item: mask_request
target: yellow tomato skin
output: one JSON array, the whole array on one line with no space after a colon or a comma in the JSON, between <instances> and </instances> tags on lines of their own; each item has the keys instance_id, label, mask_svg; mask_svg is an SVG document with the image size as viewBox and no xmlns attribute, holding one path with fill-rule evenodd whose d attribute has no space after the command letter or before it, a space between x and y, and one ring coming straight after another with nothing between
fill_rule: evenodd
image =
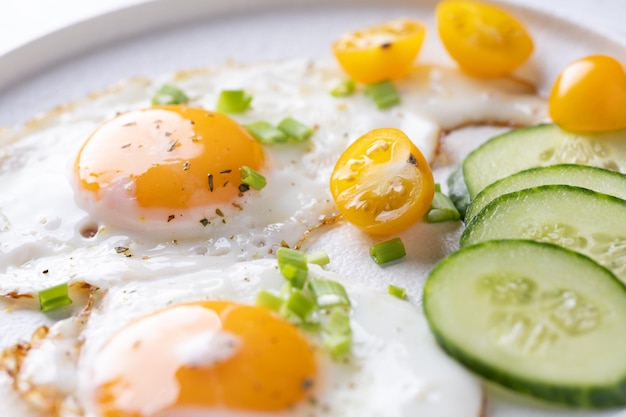
<instances>
[{"instance_id":1,"label":"yellow tomato skin","mask_svg":"<svg viewBox=\"0 0 626 417\"><path fill-rule=\"evenodd\" d=\"M367 84L396 79L403 77L409 72L421 48L426 32L425 26L416 21L403 19L389 22L373 27L345 34L335 41L332 47L333 52L340 65L349 76L356 81Z\"/></svg>"},{"instance_id":2,"label":"yellow tomato skin","mask_svg":"<svg viewBox=\"0 0 626 417\"><path fill-rule=\"evenodd\" d=\"M549 98L549 114L552 120L565 130L584 132L605 131L622 129L626 128L626 72L623 64L610 56L602 55L592 55L580 59L568 65L557 78L551 90Z\"/></svg>"},{"instance_id":3,"label":"yellow tomato skin","mask_svg":"<svg viewBox=\"0 0 626 417\"><path fill-rule=\"evenodd\" d=\"M331 193L340 212L346 220L370 234L392 234L400 232L421 219L430 207L434 194L434 180L430 166L421 152L402 131L392 128L373 129L358 139L347 148L337 161L330 179Z\"/></svg>"},{"instance_id":4,"label":"yellow tomato skin","mask_svg":"<svg viewBox=\"0 0 626 417\"><path fill-rule=\"evenodd\" d=\"M466 0L447 0L440 3L436 10L436 16L438 31L443 44L450 55L457 63L462 70L471 75L486 78L503 76L513 71L528 59L534 48L531 37L522 23L505 11L497 7L479 2Z\"/></svg>"}]
</instances>

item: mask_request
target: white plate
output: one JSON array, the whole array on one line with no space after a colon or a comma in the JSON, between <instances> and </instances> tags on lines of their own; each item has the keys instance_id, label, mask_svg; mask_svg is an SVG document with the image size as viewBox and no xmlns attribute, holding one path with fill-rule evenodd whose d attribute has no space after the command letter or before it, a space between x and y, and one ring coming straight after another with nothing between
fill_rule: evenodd
<instances>
[{"instance_id":1,"label":"white plate","mask_svg":"<svg viewBox=\"0 0 626 417\"><path fill-rule=\"evenodd\" d=\"M329 46L338 33L401 16L412 16L429 23L429 35L419 59L426 61L449 62L437 38L432 19L435 0L334 0L266 0L261 2L252 0L209 1L197 0L162 0L133 6L76 24L39 39L0 57L0 126L21 123L38 113L96 90L102 89L120 79L221 63L231 59L241 62L266 61L297 57L331 59ZM587 28L532 9L508 4L507 8L527 23L536 41L536 50L532 61L521 70L524 75L535 80L541 92L545 93L562 67L576 58L593 53L608 53L626 61L626 45ZM595 417L612 415L616 412L577 413L549 409L500 394L489 405L487 417L547 417L566 416ZM8 410L4 404L3 415L21 417L26 412L13 402L0 376L0 397L9 400ZM15 326L9 330L17 337L27 337L32 330L29 326ZM35 314L29 320L31 327L41 321L40 315ZM606 21L617 22L617 16L611 16Z\"/></svg>"},{"instance_id":2,"label":"white plate","mask_svg":"<svg viewBox=\"0 0 626 417\"><path fill-rule=\"evenodd\" d=\"M57 31L0 57L0 126L23 122L35 114L93 91L101 89L123 78L223 62L230 58L240 61L270 60L293 57L330 57L329 46L335 35L348 29L402 15L429 16L437 0L337 0L238 0L220 1L188 0L161 0L133 6L90 19ZM537 11L512 5L508 6L528 23L537 41L534 62L538 64L540 87L546 90L559 69L566 63L587 53L600 52L626 57L625 45L596 31L619 27L620 10L626 11L626 3L617 0L596 2L600 10L583 18L581 13L564 13L573 4L578 4L582 11L593 9L586 0L555 0L546 5L540 0L531 0L533 5L552 10L557 14L573 16L593 22L594 30L580 26ZM431 29L428 43L437 46L436 32ZM422 57L429 58L429 54L423 52Z\"/></svg>"}]
</instances>

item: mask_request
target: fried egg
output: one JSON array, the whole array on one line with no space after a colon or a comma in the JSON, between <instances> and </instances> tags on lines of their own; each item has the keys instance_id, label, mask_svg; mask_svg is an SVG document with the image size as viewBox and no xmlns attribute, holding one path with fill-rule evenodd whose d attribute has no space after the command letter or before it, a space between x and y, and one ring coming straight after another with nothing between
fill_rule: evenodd
<instances>
[{"instance_id":1,"label":"fried egg","mask_svg":"<svg viewBox=\"0 0 626 417\"><path fill-rule=\"evenodd\" d=\"M55 284L85 282L104 288L129 280L148 279L272 256L278 246L297 246L309 231L337 216L327 183L338 155L354 140L375 127L396 127L406 132L430 162L436 157L441 133L465 124L486 123L525 125L545 119L545 104L528 84L511 79L475 80L452 69L434 66L418 66L408 77L397 82L402 99L400 105L381 111L360 91L351 97L335 98L328 92L345 77L335 65L297 61L243 66L232 65L133 80L58 109L31 122L0 133L0 201L0 294L28 295ZM315 129L311 139L302 143L259 144L242 126L262 119L274 125L287 116ZM213 112L221 90L241 88L253 97L252 107L245 113L226 115ZM152 107L149 100L167 82L185 91L191 100L186 106ZM249 166L267 178L266 188L240 192L239 167Z\"/></svg>"},{"instance_id":2,"label":"fried egg","mask_svg":"<svg viewBox=\"0 0 626 417\"><path fill-rule=\"evenodd\" d=\"M354 341L351 356L337 362L322 348L319 335L304 332L269 310L252 304L256 293L261 289L279 292L285 281L278 270L276 261L270 259L239 263L224 270L210 270L145 282L130 282L107 291L98 307L86 315L71 318L58 322L43 339L35 343L22 365L16 383L34 403L61 416L167 416L171 417L218 416L252 417L259 416L388 416L463 417L478 416L482 408L482 389L479 382L438 348L421 313L408 302L344 279L315 265L309 266L310 279L330 279L340 281L345 287L352 301L351 322Z\"/></svg>"}]
</instances>

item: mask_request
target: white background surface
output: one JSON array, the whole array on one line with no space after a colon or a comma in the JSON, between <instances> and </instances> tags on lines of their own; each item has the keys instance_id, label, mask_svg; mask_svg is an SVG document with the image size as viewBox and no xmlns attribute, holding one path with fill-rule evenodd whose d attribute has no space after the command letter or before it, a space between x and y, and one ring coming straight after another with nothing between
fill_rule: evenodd
<instances>
[{"instance_id":1,"label":"white background surface","mask_svg":"<svg viewBox=\"0 0 626 417\"><path fill-rule=\"evenodd\" d=\"M0 56L8 51L55 30L90 17L135 4L153 0L23 0L16 1L7 0L0 0ZM626 26L622 24L626 15L626 1L622 0L506 0L511 2L530 6L549 11L553 14L583 23L604 32L620 38L626 42ZM224 1L222 0L205 0L209 1Z\"/></svg>"}]
</instances>

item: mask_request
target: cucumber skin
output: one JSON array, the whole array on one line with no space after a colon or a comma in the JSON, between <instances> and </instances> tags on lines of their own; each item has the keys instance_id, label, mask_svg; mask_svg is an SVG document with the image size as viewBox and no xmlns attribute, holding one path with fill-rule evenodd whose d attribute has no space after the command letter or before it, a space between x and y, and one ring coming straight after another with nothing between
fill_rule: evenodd
<instances>
[{"instance_id":1,"label":"cucumber skin","mask_svg":"<svg viewBox=\"0 0 626 417\"><path fill-rule=\"evenodd\" d=\"M561 130L559 127L552 123L544 123L536 125L513 130L493 137L475 149L465 158L461 164L466 179L473 170L488 170L491 168L483 166L478 167L472 166L474 158L479 158L480 153L486 148L489 148L501 141L515 140L524 141L523 135L558 135L571 138L576 137L587 138L603 144L608 150L620 154L626 158L626 141L622 140L626 137L626 130L592 133L584 133L578 134ZM584 165L588 165L599 166L620 172L626 172L626 160L622 161L624 163L613 166L600 165L596 162L579 161L575 160L555 162L546 161L534 163L530 165L524 164L520 165L516 161L520 160L517 155L506 155L513 160L513 164L517 168L509 169L502 176L492 179L491 183L495 182L496 180L531 167L554 165L558 163L574 163ZM467 181L465 182L470 198L475 197L482 189L478 189ZM506 163L506 161L492 161L492 164L499 164ZM485 187L490 184L484 184L483 188ZM522 137L514 138L521 135L522 133Z\"/></svg>"},{"instance_id":2,"label":"cucumber skin","mask_svg":"<svg viewBox=\"0 0 626 417\"><path fill-rule=\"evenodd\" d=\"M429 301L433 292L432 276L460 251L456 251L438 262L431 271L426 281L423 292L423 311L433 335L440 347L453 358L472 371L486 379L495 382L516 392L554 403L582 409L604 409L622 407L626 404L626 375L610 387L604 386L558 386L530 379L521 379L509 372L502 371L467 353L459 346L445 338L442 334L430 312ZM489 240L461 249L465 251L479 250L486 247L497 246L503 242L523 242L570 252L572 256L576 256L597 264L599 268L605 269L616 281L623 285L611 272L583 254L549 243L526 240Z\"/></svg>"},{"instance_id":3,"label":"cucumber skin","mask_svg":"<svg viewBox=\"0 0 626 417\"><path fill-rule=\"evenodd\" d=\"M602 168L591 166L572 164L558 164L544 167L536 167L513 174L511 176L503 178L491 184L483 189L467 207L464 219L466 224L481 211L479 209L477 212L474 206L484 193L489 192L490 189L497 187L499 183L509 181L509 178L522 175L526 173L532 175L543 171L549 175L552 173L560 173L564 176L569 171L579 171L582 173L600 175L600 180L604 180L608 177L615 181L620 178L624 183L623 191L621 191L622 196L601 190L588 187L584 185L579 185L572 182L567 183L565 179L563 182L547 182L523 188L532 188L543 185L565 185L578 186L582 188L588 188L594 191L615 196L624 199L626 196L626 175L613 171ZM522 190L520 189L508 192L506 194ZM482 208L486 207L487 203L482 206Z\"/></svg>"},{"instance_id":4,"label":"cucumber skin","mask_svg":"<svg viewBox=\"0 0 626 417\"><path fill-rule=\"evenodd\" d=\"M556 403L580 409L604 409L622 407L626 404L626 377L616 384L614 390L606 387L559 387L533 380L521 381L511 374L494 368L476 358L466 354L461 348L441 337L437 328L431 325L431 330L439 346L453 358L478 375L516 392L534 397L552 403Z\"/></svg>"},{"instance_id":5,"label":"cucumber skin","mask_svg":"<svg viewBox=\"0 0 626 417\"><path fill-rule=\"evenodd\" d=\"M481 221L483 217L487 217L493 212L497 210L501 201L508 200L518 200L525 195L551 189L557 190L562 188L579 190L582 193L593 195L597 198L622 203L626 207L626 201L617 197L593 191L585 188L566 185L544 185L522 190L502 195L489 203L476 215L470 220L462 234L460 240L460 244L461 248L479 243L472 243L471 240L473 229L472 225ZM495 239L507 239L503 237ZM517 239L509 237L508 239Z\"/></svg>"}]
</instances>

